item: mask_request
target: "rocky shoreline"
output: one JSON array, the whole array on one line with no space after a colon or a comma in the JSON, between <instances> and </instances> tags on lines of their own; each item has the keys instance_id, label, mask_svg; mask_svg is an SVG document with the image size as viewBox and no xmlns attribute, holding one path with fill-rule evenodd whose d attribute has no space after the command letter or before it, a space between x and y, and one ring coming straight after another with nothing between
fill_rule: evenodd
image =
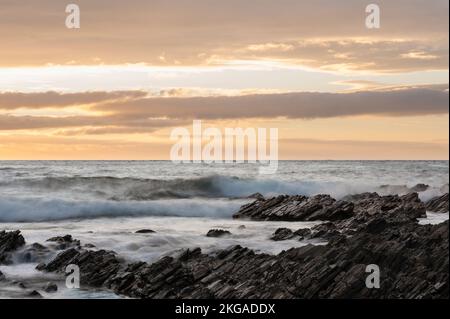
<instances>
[{"instance_id":1,"label":"rocky shoreline","mask_svg":"<svg viewBox=\"0 0 450 319\"><path fill-rule=\"evenodd\" d=\"M405 195L381 196L375 193L364 193L336 200L328 195L306 196L282 196L266 199L261 196L255 196L255 201L242 207L233 217L237 219L288 221L324 221L310 229L278 229L272 236L272 240L327 240L327 245L309 245L284 251L277 255L261 254L240 246L235 246L206 255L198 248L183 251L176 256L166 256L151 264L143 262L128 262L112 251L99 250L87 243L83 244L69 235L51 238L45 243L26 244L21 232L0 232L0 264L10 264L18 253L22 259L40 261L37 270L47 273L58 273L63 275L67 265L74 264L79 265L82 285L109 290L123 296L137 298L449 298L449 278L448 221L437 225L419 225L417 218L425 217L427 211L448 212L448 194L434 198L423 204L416 192ZM380 270L380 287L373 289L366 288L366 266L376 264ZM206 236L228 236L227 232L219 229L212 229ZM32 291L30 297L38 297L39 291ZM0 281L8 281L7 277L0 273ZM54 257L47 261L54 251L60 252Z\"/></svg>"}]
</instances>

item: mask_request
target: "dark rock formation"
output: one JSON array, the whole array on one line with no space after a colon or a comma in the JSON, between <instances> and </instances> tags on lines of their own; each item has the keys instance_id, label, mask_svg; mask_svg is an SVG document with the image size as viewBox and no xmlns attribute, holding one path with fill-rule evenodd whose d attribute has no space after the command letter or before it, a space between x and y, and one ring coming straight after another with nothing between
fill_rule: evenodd
<instances>
[{"instance_id":1,"label":"dark rock formation","mask_svg":"<svg viewBox=\"0 0 450 319\"><path fill-rule=\"evenodd\" d=\"M91 286L101 287L107 279L116 274L120 267L121 261L117 258L115 253L111 251L100 250L98 251L90 251L81 249L71 248L62 252L53 260L47 264L39 264L36 268L42 271L64 273L68 265L73 264L80 266L80 281Z\"/></svg>"},{"instance_id":2,"label":"dark rock formation","mask_svg":"<svg viewBox=\"0 0 450 319\"><path fill-rule=\"evenodd\" d=\"M81 284L109 289L121 295L138 298L225 298L236 299L261 298L449 298L449 268L448 221L437 225L419 225L416 218L424 215L425 206L415 193L399 196L380 196L374 193L366 193L349 197L342 201L336 201L325 194L309 198L301 196L282 196L254 203L243 207L238 216L259 219L307 219L319 216L341 216L308 229L301 229L295 232L288 229L280 229L274 234L282 238L290 236L311 239L325 239L328 243L320 245L308 245L284 251L277 255L258 254L247 248L236 246L210 254L203 254L200 249L186 250L176 256L166 256L152 264L141 262L127 264L118 258L115 253L107 251L89 251L76 247L65 250L49 263L39 265L38 270L64 272L66 265L73 264L80 266ZM377 265L380 270L380 289L371 289L366 286L368 265ZM229 233L222 230L210 230L215 234Z\"/></svg>"},{"instance_id":3,"label":"dark rock formation","mask_svg":"<svg viewBox=\"0 0 450 319\"><path fill-rule=\"evenodd\" d=\"M426 212L425 205L420 200L417 193L411 193L402 196L396 195L381 196L376 193L364 193L356 195L348 196L343 200L351 201L354 205L354 213L359 214L363 213L369 215L380 214L392 216L396 216L408 219L413 219L426 216Z\"/></svg>"},{"instance_id":4,"label":"dark rock formation","mask_svg":"<svg viewBox=\"0 0 450 319\"><path fill-rule=\"evenodd\" d=\"M134 233L141 234L154 233L156 232L150 229L142 229L137 231Z\"/></svg>"},{"instance_id":5,"label":"dark rock formation","mask_svg":"<svg viewBox=\"0 0 450 319\"><path fill-rule=\"evenodd\" d=\"M27 263L32 262L41 262L47 259L52 253L52 252L49 248L42 245L38 243L33 243L33 244L24 248L24 249L17 253L17 259L21 262Z\"/></svg>"},{"instance_id":6,"label":"dark rock formation","mask_svg":"<svg viewBox=\"0 0 450 319\"><path fill-rule=\"evenodd\" d=\"M259 193L255 193L251 195L246 198L252 199L263 200L265 199L263 195Z\"/></svg>"},{"instance_id":7,"label":"dark rock formation","mask_svg":"<svg viewBox=\"0 0 450 319\"><path fill-rule=\"evenodd\" d=\"M5 276L0 270L0 281L5 280Z\"/></svg>"},{"instance_id":8,"label":"dark rock formation","mask_svg":"<svg viewBox=\"0 0 450 319\"><path fill-rule=\"evenodd\" d=\"M28 294L28 297L33 298L42 298L42 296L38 291L34 290L32 291Z\"/></svg>"},{"instance_id":9,"label":"dark rock formation","mask_svg":"<svg viewBox=\"0 0 450 319\"><path fill-rule=\"evenodd\" d=\"M232 234L228 231L220 229L210 229L206 235L208 237L221 237L229 235L231 235Z\"/></svg>"},{"instance_id":10,"label":"dark rock formation","mask_svg":"<svg viewBox=\"0 0 450 319\"><path fill-rule=\"evenodd\" d=\"M291 239L296 236L295 235L293 231L287 228L278 228L274 233L271 238L271 240L277 241L281 241Z\"/></svg>"},{"instance_id":11,"label":"dark rock formation","mask_svg":"<svg viewBox=\"0 0 450 319\"><path fill-rule=\"evenodd\" d=\"M72 250L70 259L61 253L54 262L61 267L68 263L77 263L82 270L82 283L90 285L102 285L122 295L139 298L338 298L449 298L448 274L448 221L439 225L419 225L415 223L406 223L400 228L385 227L380 233L361 232L351 237L337 236L326 245L310 245L285 251L276 256L255 253L249 249L237 246L219 252L215 255L206 255L201 253L200 249L187 250L177 257L164 257L152 264L140 262L121 266L115 256L106 252L96 253L77 252ZM367 276L366 267L372 264L378 265L381 273L380 289L370 289L366 287L365 282ZM109 271L104 270L105 266L109 267Z\"/></svg>"},{"instance_id":12,"label":"dark rock formation","mask_svg":"<svg viewBox=\"0 0 450 319\"><path fill-rule=\"evenodd\" d=\"M255 220L269 220L288 221L311 220L336 220L351 217L353 207L351 203L337 201L328 195L317 195L309 198L301 195L295 196L280 196L264 200L258 200L252 203L243 206L240 211L233 215L233 218L247 218Z\"/></svg>"},{"instance_id":13,"label":"dark rock formation","mask_svg":"<svg viewBox=\"0 0 450 319\"><path fill-rule=\"evenodd\" d=\"M295 234L295 235L300 237L299 239L301 240L305 238L310 236L312 232L311 231L310 229L306 228L304 229L299 229L293 233Z\"/></svg>"},{"instance_id":14,"label":"dark rock formation","mask_svg":"<svg viewBox=\"0 0 450 319\"><path fill-rule=\"evenodd\" d=\"M25 245L25 241L19 230L10 232L2 231L0 233L0 264L7 264L11 262L10 257L11 259L11 253L24 245Z\"/></svg>"},{"instance_id":15,"label":"dark rock formation","mask_svg":"<svg viewBox=\"0 0 450 319\"><path fill-rule=\"evenodd\" d=\"M305 221L339 221L349 219L359 214L363 213L371 215L380 213L394 216L398 215L408 219L412 219L425 216L426 211L425 206L420 200L417 193L412 193L402 196L395 195L381 196L376 193L364 193L358 195L348 196L343 200L337 201L328 195L317 195L309 198L301 195L293 196L280 196L265 200L258 200L254 202L243 206L237 213L233 215L233 218L246 218L256 220L264 220Z\"/></svg>"},{"instance_id":16,"label":"dark rock formation","mask_svg":"<svg viewBox=\"0 0 450 319\"><path fill-rule=\"evenodd\" d=\"M44 291L48 293L52 293L57 291L58 290L58 286L54 283L49 282L49 283L46 284L43 288Z\"/></svg>"},{"instance_id":17,"label":"dark rock formation","mask_svg":"<svg viewBox=\"0 0 450 319\"><path fill-rule=\"evenodd\" d=\"M440 213L445 213L449 211L449 193L444 194L444 195L436 197L433 198L426 203L426 207L427 211L435 212Z\"/></svg>"},{"instance_id":18,"label":"dark rock formation","mask_svg":"<svg viewBox=\"0 0 450 319\"><path fill-rule=\"evenodd\" d=\"M51 242L56 244L54 248L58 250L62 250L66 249L70 247L76 247L80 246L80 241L75 239L73 239L71 235L67 235L63 236L59 236L53 237L47 240L47 242Z\"/></svg>"},{"instance_id":19,"label":"dark rock formation","mask_svg":"<svg viewBox=\"0 0 450 319\"><path fill-rule=\"evenodd\" d=\"M429 187L429 185L420 183L418 184L417 184L409 189L410 192L422 192L426 191Z\"/></svg>"}]
</instances>

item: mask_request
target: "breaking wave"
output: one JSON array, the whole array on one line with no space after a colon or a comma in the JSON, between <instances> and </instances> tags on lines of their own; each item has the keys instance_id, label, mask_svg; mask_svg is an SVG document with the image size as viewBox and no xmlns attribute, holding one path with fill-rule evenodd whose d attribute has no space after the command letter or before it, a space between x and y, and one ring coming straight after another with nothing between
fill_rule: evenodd
<instances>
[{"instance_id":1,"label":"breaking wave","mask_svg":"<svg viewBox=\"0 0 450 319\"><path fill-rule=\"evenodd\" d=\"M113 201L78 201L55 199L23 198L19 200L16 198L5 198L0 197L0 222L34 222L58 220L94 218L105 217L134 217L157 216L199 217L220 218L228 218L240 208L245 202L241 200L225 200L189 199L142 201L125 201L121 202Z\"/></svg>"},{"instance_id":2,"label":"breaking wave","mask_svg":"<svg viewBox=\"0 0 450 319\"><path fill-rule=\"evenodd\" d=\"M321 193L329 194L337 199L346 195L364 192L378 192L382 194L405 194L412 191L419 191L425 200L433 196L448 192L448 184L437 187L432 186L417 190L410 186L404 185L377 185L352 182L324 181L284 181L272 179L244 178L214 175L206 177L186 179L172 179L168 180L156 179L121 178L104 176L96 177L48 177L36 179L18 179L11 181L0 182L0 190L11 188L33 194L53 194L64 193L64 198L72 198L67 194L80 195L91 195L90 198L120 201L143 201L165 199L212 198L245 198L255 193L260 193L266 196L282 194L293 195L300 194L309 196Z\"/></svg>"}]
</instances>

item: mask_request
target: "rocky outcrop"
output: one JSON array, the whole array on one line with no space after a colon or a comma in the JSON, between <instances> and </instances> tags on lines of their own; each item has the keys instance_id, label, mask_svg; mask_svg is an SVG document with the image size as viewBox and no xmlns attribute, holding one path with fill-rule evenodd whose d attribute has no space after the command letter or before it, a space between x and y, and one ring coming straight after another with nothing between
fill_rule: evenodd
<instances>
[{"instance_id":1,"label":"rocky outcrop","mask_svg":"<svg viewBox=\"0 0 450 319\"><path fill-rule=\"evenodd\" d=\"M139 234L145 234L154 233L156 232L150 229L140 229L142 230L138 230L134 233Z\"/></svg>"},{"instance_id":2,"label":"rocky outcrop","mask_svg":"<svg viewBox=\"0 0 450 319\"><path fill-rule=\"evenodd\" d=\"M221 237L230 235L232 234L228 231L220 229L212 229L208 231L206 235L208 237Z\"/></svg>"},{"instance_id":3,"label":"rocky outcrop","mask_svg":"<svg viewBox=\"0 0 450 319\"><path fill-rule=\"evenodd\" d=\"M295 196L280 196L265 200L257 200L249 204L243 206L237 213L233 215L233 218L246 218L254 220L293 221L340 221L352 218L359 214L366 214L370 215L377 214L391 215L408 219L413 219L426 216L426 211L425 206L420 200L417 193L412 193L402 196L395 195L381 196L376 193L365 193L357 195L348 196L342 200L337 201L328 195L317 195L312 197L308 197L299 195Z\"/></svg>"},{"instance_id":4,"label":"rocky outcrop","mask_svg":"<svg viewBox=\"0 0 450 319\"><path fill-rule=\"evenodd\" d=\"M305 220L314 219L318 216L339 216L308 229L291 230L286 228L278 229L273 236L274 240L296 239L321 240L320 246L310 244L284 251L277 255L261 254L240 246L236 246L210 254L204 254L199 248L186 250L175 256L166 256L151 264L143 262L127 263L111 251L90 251L79 246L68 248L47 264L41 264L37 268L43 271L64 273L67 265L74 264L80 266L81 284L109 289L121 295L137 298L224 298L237 299L262 298L449 298L449 268L448 221L438 225L419 225L416 219L425 213L425 204L420 201L416 193L399 196L380 196L374 193L366 193L347 197L339 202L324 194L309 198L302 196L281 196L266 200L259 200L242 208L238 216L260 220L269 219ZM372 290L366 286L369 265L376 265L380 271L380 287ZM228 232L223 230L210 230L215 233L222 234Z\"/></svg>"},{"instance_id":5,"label":"rocky outcrop","mask_svg":"<svg viewBox=\"0 0 450 319\"><path fill-rule=\"evenodd\" d=\"M444 213L449 212L449 195L448 193L444 194L444 195L436 197L433 198L426 203L426 207L427 211L435 212L440 213Z\"/></svg>"},{"instance_id":6,"label":"rocky outcrop","mask_svg":"<svg viewBox=\"0 0 450 319\"><path fill-rule=\"evenodd\" d=\"M53 293L57 291L58 290L58 286L54 283L53 283L50 282L46 284L43 288L44 291L48 293Z\"/></svg>"},{"instance_id":7,"label":"rocky outcrop","mask_svg":"<svg viewBox=\"0 0 450 319\"><path fill-rule=\"evenodd\" d=\"M111 251L100 250L98 251L91 251L78 248L71 248L60 253L57 257L47 264L39 264L36 268L41 271L65 273L67 266L73 264L79 266L80 270L80 281L90 286L99 287L103 286L106 280L107 280L117 273L121 266L121 260L117 258L115 253Z\"/></svg>"},{"instance_id":8,"label":"rocky outcrop","mask_svg":"<svg viewBox=\"0 0 450 319\"><path fill-rule=\"evenodd\" d=\"M296 196L280 196L264 200L257 200L254 202L243 206L240 211L233 215L233 218L245 218L257 220L292 221L336 220L344 219L353 215L353 204L348 202L337 201L328 195L318 195L310 197L298 195Z\"/></svg>"},{"instance_id":9,"label":"rocky outcrop","mask_svg":"<svg viewBox=\"0 0 450 319\"><path fill-rule=\"evenodd\" d=\"M235 246L212 255L203 254L200 249L188 250L175 257L167 256L152 264L141 262L124 265L110 252L89 252L72 249L60 254L53 262L60 271L67 263L77 263L80 267L83 284L105 287L125 296L140 298L234 298L238 299L255 298L449 298L448 274L448 221L439 225L420 225L413 223L404 224L400 229L387 227L378 233L362 232L351 237L343 236L334 237L327 245L310 245L285 251L277 255L257 254L246 248ZM366 267L374 264L379 267L381 276L379 289L370 289L364 284L367 276ZM56 269L50 265L46 270Z\"/></svg>"},{"instance_id":10,"label":"rocky outcrop","mask_svg":"<svg viewBox=\"0 0 450 319\"><path fill-rule=\"evenodd\" d=\"M278 228L274 233L271 238L271 240L277 241L281 241L291 239L295 237L295 235L293 231L287 228Z\"/></svg>"},{"instance_id":11,"label":"rocky outcrop","mask_svg":"<svg viewBox=\"0 0 450 319\"><path fill-rule=\"evenodd\" d=\"M53 237L47 240L47 242L53 243L53 247L52 248L59 250L63 250L69 248L69 247L80 246L80 241L76 239L73 239L71 235L66 235L64 236L59 236Z\"/></svg>"},{"instance_id":12,"label":"rocky outcrop","mask_svg":"<svg viewBox=\"0 0 450 319\"><path fill-rule=\"evenodd\" d=\"M10 257L11 259L11 253L16 250L25 245L25 241L19 230L10 232L2 231L0 233L0 264L7 264L11 262Z\"/></svg>"}]
</instances>

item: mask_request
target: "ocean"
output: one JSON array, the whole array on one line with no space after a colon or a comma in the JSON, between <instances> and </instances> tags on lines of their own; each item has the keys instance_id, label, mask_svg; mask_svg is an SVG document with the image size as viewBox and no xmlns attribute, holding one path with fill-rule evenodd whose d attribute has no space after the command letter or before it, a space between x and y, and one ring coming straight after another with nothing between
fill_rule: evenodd
<instances>
[{"instance_id":1,"label":"ocean","mask_svg":"<svg viewBox=\"0 0 450 319\"><path fill-rule=\"evenodd\" d=\"M208 253L238 244L263 253L276 254L283 250L308 244L308 241L289 240L277 242L270 240L271 235L279 226L296 229L315 226L318 222L257 222L232 219L232 215L243 205L251 201L248 197L257 192L267 197L282 194L300 194L304 195L329 194L338 199L350 194L375 191L381 194L403 194L408 192L410 187L420 183L429 185L428 189L420 194L420 198L425 201L435 196L448 192L449 161L281 161L276 175L258 175L258 165L248 164L177 164L167 161L0 161L0 230L21 230L28 244L36 242L43 243L52 236L70 234L85 244L90 243L101 249L113 250L128 260L152 262L163 256L178 253L180 249L200 247L203 251ZM19 253L13 265L0 266L0 270L10 278L32 281L46 281L45 275L33 269L38 262L21 260ZM48 296L52 298L109 298L114 296L105 292L83 291L74 292L62 287L59 292ZM204 235L212 228L228 229L233 235L223 238L211 238ZM448 214L431 214L425 222L438 223L448 218ZM155 230L153 234L135 234L136 231L143 228ZM14 295L10 290L5 292L0 286L0 297L10 297Z\"/></svg>"}]
</instances>

